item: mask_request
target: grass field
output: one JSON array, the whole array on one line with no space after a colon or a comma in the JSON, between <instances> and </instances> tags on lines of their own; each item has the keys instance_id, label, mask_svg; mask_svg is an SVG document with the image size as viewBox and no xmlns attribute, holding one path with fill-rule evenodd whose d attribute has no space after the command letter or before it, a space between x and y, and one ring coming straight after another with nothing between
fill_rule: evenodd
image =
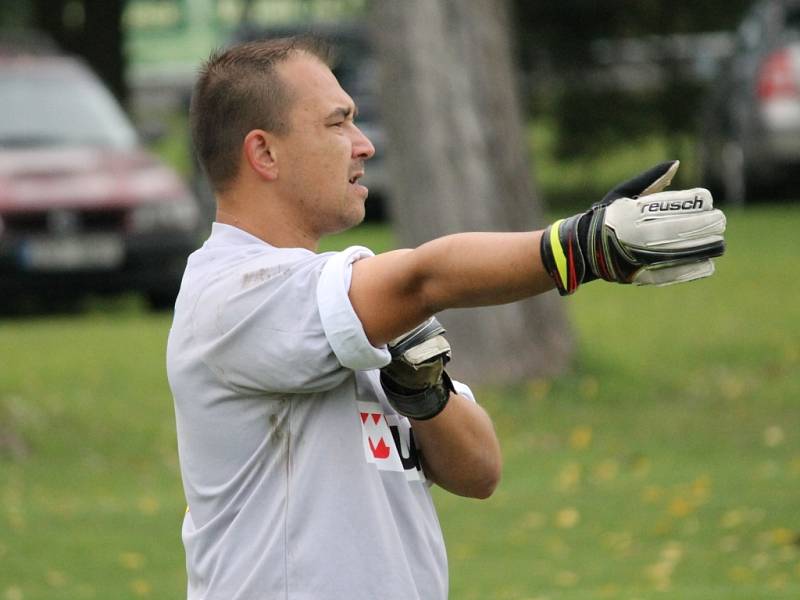
<instances>
[{"instance_id":1,"label":"grass field","mask_svg":"<svg viewBox=\"0 0 800 600\"><path fill-rule=\"evenodd\" d=\"M452 599L797 599L800 595L800 282L798 275L800 207L763 207L729 215L729 250L713 279L666 289L626 289L596 282L566 301L580 344L573 371L554 381L531 381L513 387L477 390L496 423L505 456L504 480L491 500L478 502L435 493L450 554ZM145 313L136 300L124 299L79 315L0 321L0 600L185 598L183 556L178 532L184 509L175 448L173 411L164 373L164 346L170 317ZM358 234L377 250L392 244L385 230L370 228ZM344 246L354 239L344 235L329 242L329 247Z\"/></svg>"}]
</instances>

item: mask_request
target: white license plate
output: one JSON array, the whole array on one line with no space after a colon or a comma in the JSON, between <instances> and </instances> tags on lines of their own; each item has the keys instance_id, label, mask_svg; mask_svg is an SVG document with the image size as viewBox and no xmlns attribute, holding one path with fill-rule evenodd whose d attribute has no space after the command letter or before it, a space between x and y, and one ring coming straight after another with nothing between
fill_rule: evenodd
<instances>
[{"instance_id":1,"label":"white license plate","mask_svg":"<svg viewBox=\"0 0 800 600\"><path fill-rule=\"evenodd\" d=\"M32 270L51 270L112 269L121 265L124 257L124 250L122 242L118 237L106 235L87 235L78 237L32 239L27 241L22 248L21 259L23 266Z\"/></svg>"}]
</instances>

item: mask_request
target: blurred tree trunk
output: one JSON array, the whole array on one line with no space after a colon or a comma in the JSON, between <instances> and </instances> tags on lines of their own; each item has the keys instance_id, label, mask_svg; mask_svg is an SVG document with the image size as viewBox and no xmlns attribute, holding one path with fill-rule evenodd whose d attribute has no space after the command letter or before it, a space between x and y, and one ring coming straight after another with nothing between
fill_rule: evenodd
<instances>
[{"instance_id":1,"label":"blurred tree trunk","mask_svg":"<svg viewBox=\"0 0 800 600\"><path fill-rule=\"evenodd\" d=\"M121 102L125 102L127 98L127 89L125 79L126 63L123 50L122 16L126 0L33 0L33 17L34 25L51 36L61 48L68 52L83 56L90 65Z\"/></svg>"},{"instance_id":2,"label":"blurred tree trunk","mask_svg":"<svg viewBox=\"0 0 800 600\"><path fill-rule=\"evenodd\" d=\"M439 236L462 231L516 231L540 228L545 224L529 181L530 164L525 151L525 130L520 114L510 46L511 30L505 1L465 0L375 0L373 19L375 38L382 63L382 115L387 128L389 167L393 176L392 216L400 243L412 247ZM562 372L569 363L573 344L561 299L554 293L502 307L447 311L441 318L454 348L453 374L474 382L511 382Z\"/></svg>"}]
</instances>

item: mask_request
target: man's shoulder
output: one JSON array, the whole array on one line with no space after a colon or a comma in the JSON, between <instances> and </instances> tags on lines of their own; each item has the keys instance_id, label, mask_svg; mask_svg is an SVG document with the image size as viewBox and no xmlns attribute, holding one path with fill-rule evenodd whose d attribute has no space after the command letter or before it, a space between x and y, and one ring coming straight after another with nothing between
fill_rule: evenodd
<instances>
[{"instance_id":1,"label":"man's shoulder","mask_svg":"<svg viewBox=\"0 0 800 600\"><path fill-rule=\"evenodd\" d=\"M319 254L303 248L284 248L272 246L244 232L225 232L220 236L216 230L203 246L190 257L182 285L184 295L195 300L186 305L198 320L202 315L213 317L213 321L236 323L257 311L269 317L275 326L283 320L289 318L288 313L300 314L307 310L316 312L317 286L326 265L337 253L331 252Z\"/></svg>"},{"instance_id":2,"label":"man's shoulder","mask_svg":"<svg viewBox=\"0 0 800 600\"><path fill-rule=\"evenodd\" d=\"M368 249L356 246L342 250L319 253L303 248L276 247L238 228L215 223L210 236L203 246L190 257L182 287L183 295L195 299L190 304L192 312L219 314L224 305L225 320L232 319L236 322L258 308L267 312L273 317L289 312L300 315L305 309L317 313L317 305L321 295L326 305L332 300L346 296L349 285L349 265L356 260L373 255Z\"/></svg>"},{"instance_id":3,"label":"man's shoulder","mask_svg":"<svg viewBox=\"0 0 800 600\"><path fill-rule=\"evenodd\" d=\"M284 272L293 265L325 262L329 257L325 254L317 254L303 248L287 248L273 246L241 229L220 223L214 223L210 235L203 245L190 256L187 265L187 272L200 278L233 276L238 277L241 273L246 282L253 279L249 272L257 272L272 269L278 272Z\"/></svg>"}]
</instances>

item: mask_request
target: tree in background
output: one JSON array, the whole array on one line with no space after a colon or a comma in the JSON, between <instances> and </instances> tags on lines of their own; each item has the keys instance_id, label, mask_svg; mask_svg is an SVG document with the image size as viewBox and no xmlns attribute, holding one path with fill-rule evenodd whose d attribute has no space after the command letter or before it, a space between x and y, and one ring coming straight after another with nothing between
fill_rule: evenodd
<instances>
[{"instance_id":1,"label":"tree in background","mask_svg":"<svg viewBox=\"0 0 800 600\"><path fill-rule=\"evenodd\" d=\"M563 157L579 154L603 154L610 145L624 143L656 133L672 139L694 135L697 124L696 118L705 95L704 82L692 80L680 73L674 63L661 64L664 81L662 86L644 90L624 89L611 80L604 86L589 77L594 65L593 45L598 41L626 38L645 39L649 36L663 37L673 34L697 34L707 32L732 31L754 0L675 0L668 2L657 0L615 0L611 2L596 2L592 0L563 0L559 2L532 2L525 0L513 0L516 41L523 70L530 72L545 64L557 79L555 91L543 109L554 119L558 130L556 151ZM533 81L531 90L535 96L542 92Z\"/></svg>"},{"instance_id":2,"label":"tree in background","mask_svg":"<svg viewBox=\"0 0 800 600\"><path fill-rule=\"evenodd\" d=\"M32 26L45 32L65 51L83 56L89 64L106 83L119 100L123 102L127 99L127 89L125 79L126 62L123 51L123 34L121 24L125 0L31 0L29 4L32 8L30 17Z\"/></svg>"},{"instance_id":3,"label":"tree in background","mask_svg":"<svg viewBox=\"0 0 800 600\"><path fill-rule=\"evenodd\" d=\"M375 38L383 66L382 111L391 145L386 154L393 174L392 213L400 244L412 247L439 236L460 231L514 231L535 229L545 224L528 177L529 162L524 149L523 130L511 57L509 15L505 1L463 0L376 0L374 8ZM454 373L472 381L510 382L563 371L570 359L573 343L560 300L554 293L502 307L448 311L442 318L455 348Z\"/></svg>"}]
</instances>

